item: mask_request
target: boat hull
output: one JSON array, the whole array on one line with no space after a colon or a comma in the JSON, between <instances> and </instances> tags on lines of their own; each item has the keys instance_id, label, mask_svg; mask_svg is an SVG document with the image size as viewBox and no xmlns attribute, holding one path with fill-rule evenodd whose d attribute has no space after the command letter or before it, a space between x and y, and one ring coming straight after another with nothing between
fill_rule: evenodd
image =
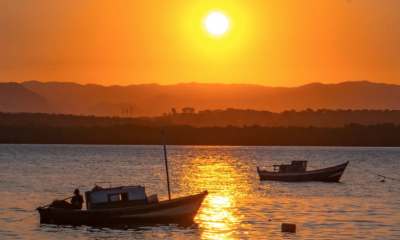
<instances>
[{"instance_id":1,"label":"boat hull","mask_svg":"<svg viewBox=\"0 0 400 240\"><path fill-rule=\"evenodd\" d=\"M192 222L196 214L208 192L206 191L199 194L156 203L139 206L124 208L96 210L76 210L62 209L50 207L46 208L38 208L40 215L40 222L47 224L72 225L105 226L113 226L148 223L188 223Z\"/></svg>"},{"instance_id":2,"label":"boat hull","mask_svg":"<svg viewBox=\"0 0 400 240\"><path fill-rule=\"evenodd\" d=\"M340 179L348 164L348 162L332 167L316 170L303 172L291 173L287 173L271 172L259 170L258 171L259 176L261 181L267 180L274 181L298 182L307 181L311 181L334 182L339 182Z\"/></svg>"}]
</instances>

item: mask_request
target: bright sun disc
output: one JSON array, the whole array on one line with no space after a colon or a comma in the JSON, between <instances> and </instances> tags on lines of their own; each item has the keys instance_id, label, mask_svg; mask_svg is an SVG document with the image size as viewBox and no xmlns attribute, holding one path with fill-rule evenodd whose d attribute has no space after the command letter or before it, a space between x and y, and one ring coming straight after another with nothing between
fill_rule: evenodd
<instances>
[{"instance_id":1,"label":"bright sun disc","mask_svg":"<svg viewBox=\"0 0 400 240\"><path fill-rule=\"evenodd\" d=\"M208 31L212 34L215 35L221 35L225 33L228 30L229 26L229 21L227 17L223 14L219 12L214 12L210 14L209 14L206 19L205 22L205 26Z\"/></svg>"}]
</instances>

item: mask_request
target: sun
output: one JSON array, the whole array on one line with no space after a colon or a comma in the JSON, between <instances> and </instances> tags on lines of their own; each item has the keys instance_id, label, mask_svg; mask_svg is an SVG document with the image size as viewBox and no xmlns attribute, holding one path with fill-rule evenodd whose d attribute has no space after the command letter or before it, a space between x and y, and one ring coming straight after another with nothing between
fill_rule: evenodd
<instances>
[{"instance_id":1,"label":"sun","mask_svg":"<svg viewBox=\"0 0 400 240\"><path fill-rule=\"evenodd\" d=\"M227 31L229 27L229 20L223 13L219 12L212 12L206 17L205 22L205 27L210 34L218 36L222 35L227 32Z\"/></svg>"}]
</instances>

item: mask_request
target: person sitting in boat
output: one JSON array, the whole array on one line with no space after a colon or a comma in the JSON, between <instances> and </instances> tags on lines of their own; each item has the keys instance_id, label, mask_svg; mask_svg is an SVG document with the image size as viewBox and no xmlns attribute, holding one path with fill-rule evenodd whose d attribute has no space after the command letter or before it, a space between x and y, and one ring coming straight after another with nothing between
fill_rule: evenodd
<instances>
[{"instance_id":1,"label":"person sitting in boat","mask_svg":"<svg viewBox=\"0 0 400 240\"><path fill-rule=\"evenodd\" d=\"M75 209L77 209L81 210L82 208L83 202L84 204L84 199L82 195L80 195L80 193L79 189L75 189L74 192L75 196L73 196L71 200L71 205L72 203L75 207Z\"/></svg>"}]
</instances>

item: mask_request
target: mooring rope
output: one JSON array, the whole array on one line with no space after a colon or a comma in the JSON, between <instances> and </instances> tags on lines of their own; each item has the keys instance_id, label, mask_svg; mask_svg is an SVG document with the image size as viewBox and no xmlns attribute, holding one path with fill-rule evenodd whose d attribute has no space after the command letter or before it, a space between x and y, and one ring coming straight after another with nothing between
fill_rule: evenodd
<instances>
[{"instance_id":1,"label":"mooring rope","mask_svg":"<svg viewBox=\"0 0 400 240\"><path fill-rule=\"evenodd\" d=\"M378 176L378 178L383 177L381 178L393 180L394 181L399 181L400 183L400 179L398 179L390 177L384 176L385 175L375 173L363 168L353 165L352 166L360 169L374 175Z\"/></svg>"},{"instance_id":2,"label":"mooring rope","mask_svg":"<svg viewBox=\"0 0 400 240\"><path fill-rule=\"evenodd\" d=\"M36 212L36 213L27 217L20 220L16 220L19 221L23 221L34 216L38 214L38 212Z\"/></svg>"}]
</instances>

